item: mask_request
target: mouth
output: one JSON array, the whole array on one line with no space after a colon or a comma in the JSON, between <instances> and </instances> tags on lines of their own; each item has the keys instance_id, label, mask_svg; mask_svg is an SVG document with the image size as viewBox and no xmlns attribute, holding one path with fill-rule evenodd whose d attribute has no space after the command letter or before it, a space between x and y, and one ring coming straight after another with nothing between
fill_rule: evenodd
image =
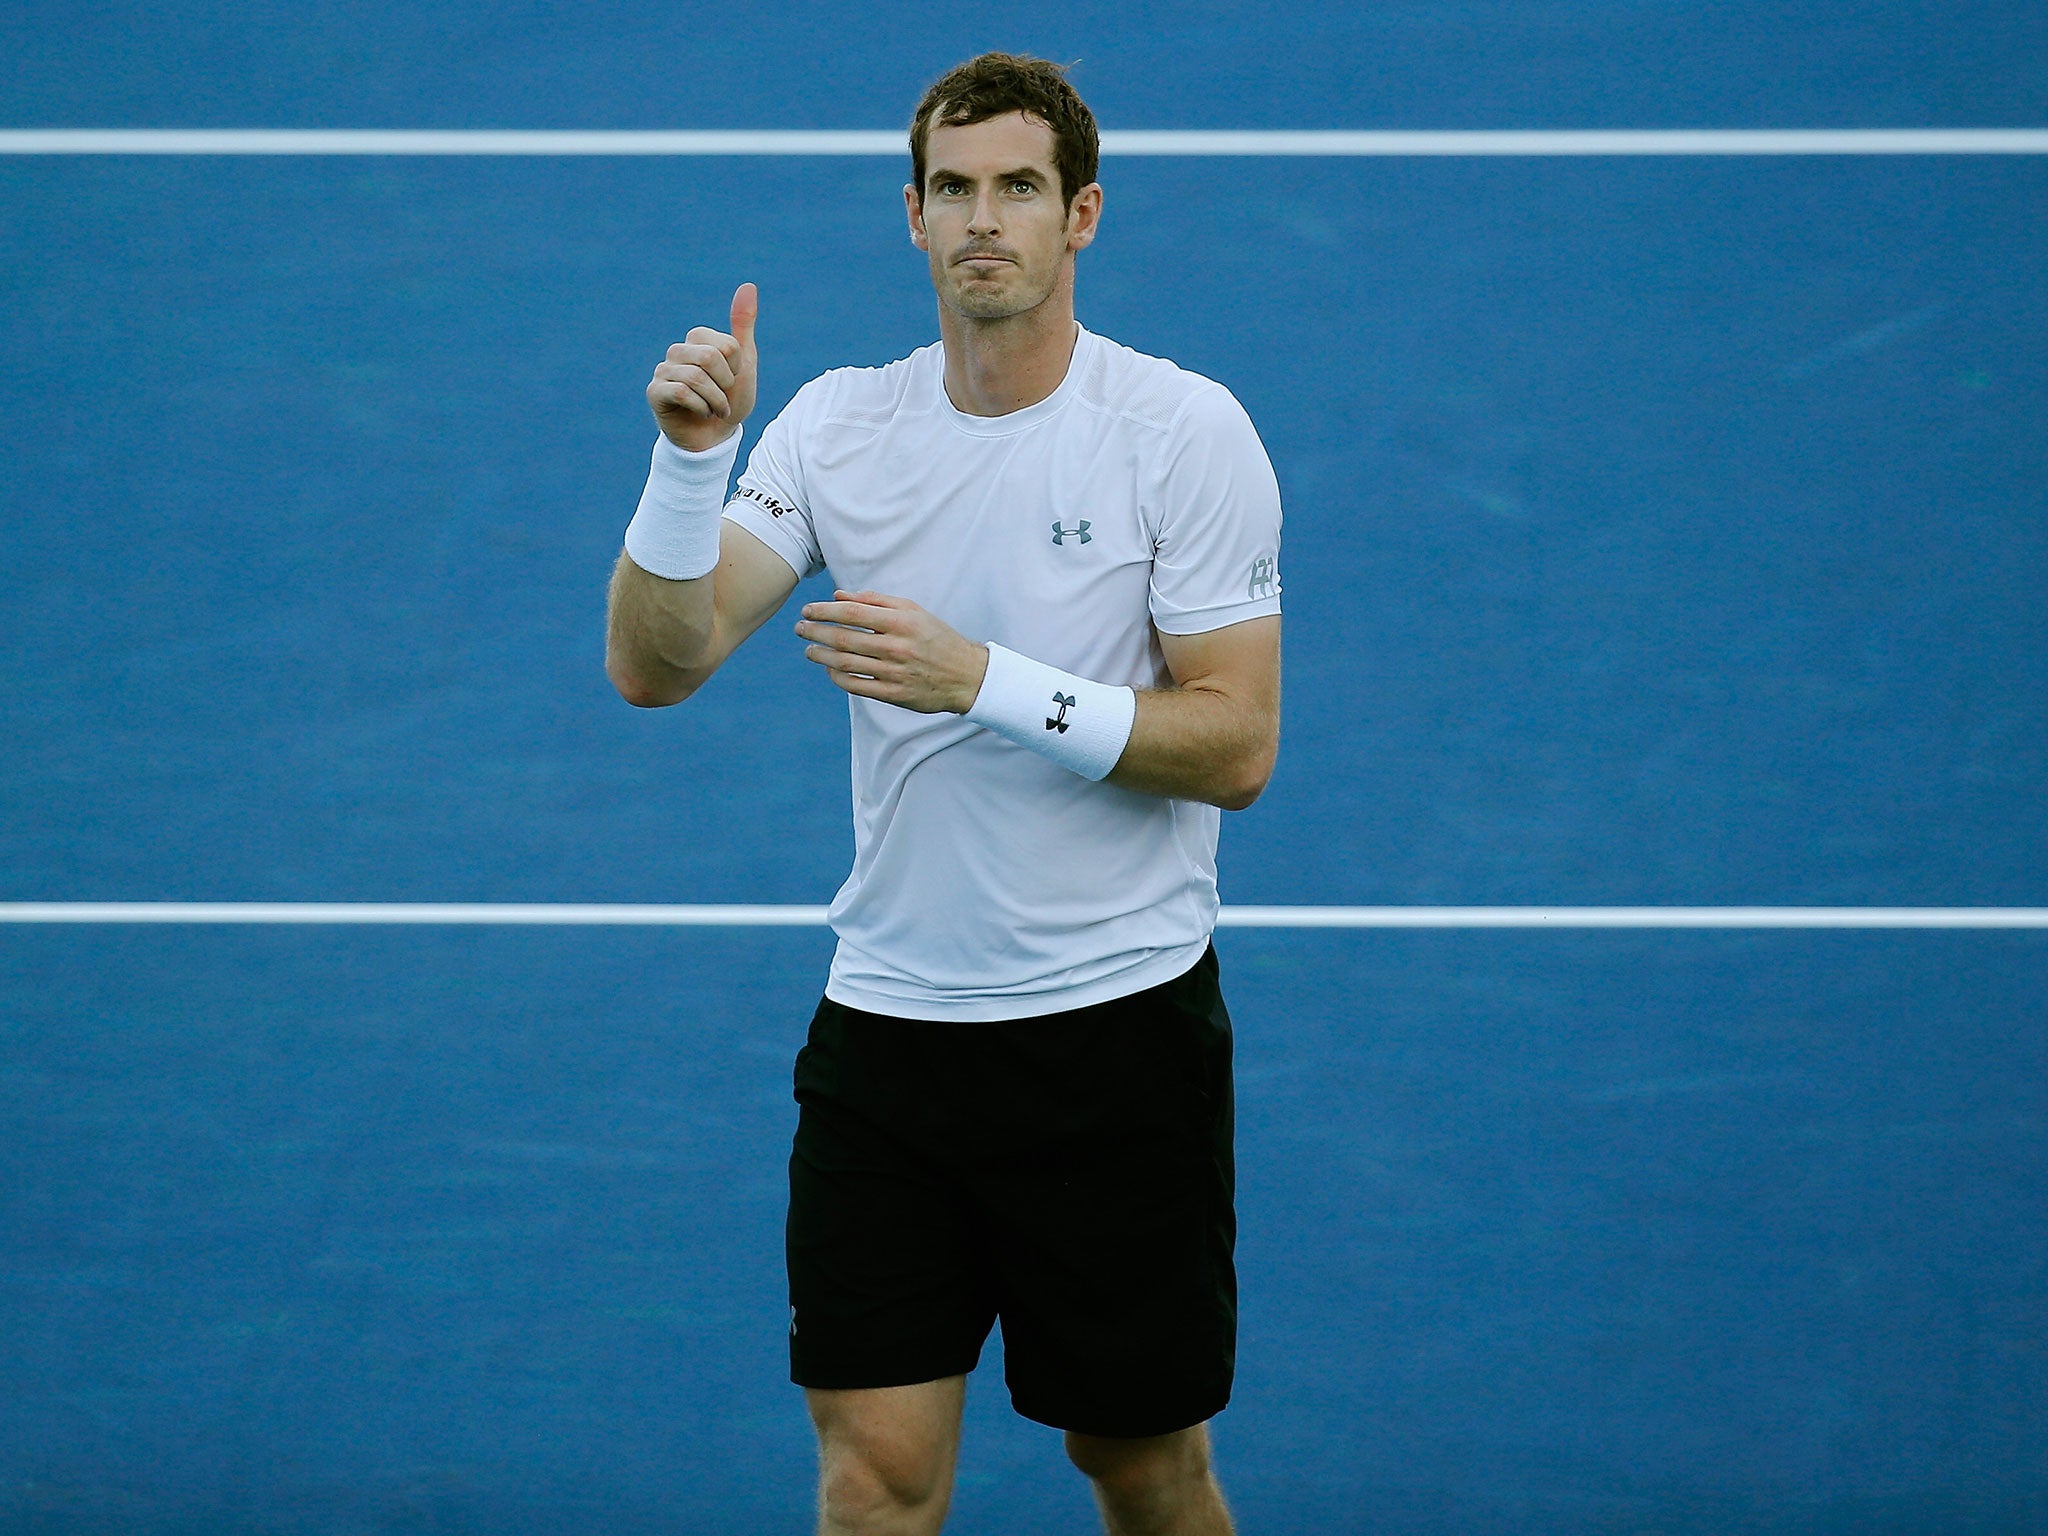
<instances>
[{"instance_id":1,"label":"mouth","mask_svg":"<svg viewBox=\"0 0 2048 1536\"><path fill-rule=\"evenodd\" d=\"M955 265L974 266L1004 264L1015 264L1012 258L988 252L978 252L955 257Z\"/></svg>"}]
</instances>

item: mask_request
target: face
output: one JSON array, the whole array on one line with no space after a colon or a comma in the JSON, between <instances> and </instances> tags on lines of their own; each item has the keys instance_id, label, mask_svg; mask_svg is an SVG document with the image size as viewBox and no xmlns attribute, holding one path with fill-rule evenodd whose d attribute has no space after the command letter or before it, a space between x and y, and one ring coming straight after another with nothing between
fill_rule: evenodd
<instances>
[{"instance_id":1,"label":"face","mask_svg":"<svg viewBox=\"0 0 2048 1536\"><path fill-rule=\"evenodd\" d=\"M1026 312L1042 304L1066 278L1071 255L1093 240L1101 205L1101 187L1093 184L1077 193L1071 209L1065 204L1054 160L1054 136L1046 125L1019 112L964 126L936 125L927 133L925 186L904 188L913 242L928 254L933 283L942 304L971 319L998 319Z\"/></svg>"}]
</instances>

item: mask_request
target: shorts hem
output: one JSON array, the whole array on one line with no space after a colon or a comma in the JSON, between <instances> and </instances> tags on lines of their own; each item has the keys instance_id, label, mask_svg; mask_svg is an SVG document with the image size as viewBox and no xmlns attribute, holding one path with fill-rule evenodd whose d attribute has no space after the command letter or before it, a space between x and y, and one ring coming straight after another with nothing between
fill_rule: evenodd
<instances>
[{"instance_id":1,"label":"shorts hem","mask_svg":"<svg viewBox=\"0 0 2048 1536\"><path fill-rule=\"evenodd\" d=\"M809 1389L833 1391L844 1390L867 1390L918 1385L971 1374L979 1364L978 1350L974 1356L963 1361L920 1362L909 1365L886 1365L850 1366L833 1369L792 1364L789 1375L792 1384Z\"/></svg>"},{"instance_id":2,"label":"shorts hem","mask_svg":"<svg viewBox=\"0 0 2048 1536\"><path fill-rule=\"evenodd\" d=\"M1226 1408L1231 1396L1227 1389L1219 1396L1203 1401L1205 1405L1186 1411L1161 1409L1120 1414L1085 1411L1066 1412L1021 1400L1012 1393L1012 1407L1021 1417L1054 1429L1108 1439L1144 1439L1176 1433L1206 1423Z\"/></svg>"}]
</instances>

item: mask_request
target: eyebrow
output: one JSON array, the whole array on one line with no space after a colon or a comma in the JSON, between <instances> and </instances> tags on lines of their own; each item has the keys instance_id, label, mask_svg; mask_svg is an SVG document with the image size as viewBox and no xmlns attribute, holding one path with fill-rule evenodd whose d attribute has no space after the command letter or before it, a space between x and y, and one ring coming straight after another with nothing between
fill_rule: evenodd
<instances>
[{"instance_id":1,"label":"eyebrow","mask_svg":"<svg viewBox=\"0 0 2048 1536\"><path fill-rule=\"evenodd\" d=\"M993 179L1000 181L1023 179L1042 184L1047 180L1047 173L1038 167L1025 166L996 173ZM973 181L973 177L960 171L943 168L933 168L927 172L927 185L943 180Z\"/></svg>"}]
</instances>

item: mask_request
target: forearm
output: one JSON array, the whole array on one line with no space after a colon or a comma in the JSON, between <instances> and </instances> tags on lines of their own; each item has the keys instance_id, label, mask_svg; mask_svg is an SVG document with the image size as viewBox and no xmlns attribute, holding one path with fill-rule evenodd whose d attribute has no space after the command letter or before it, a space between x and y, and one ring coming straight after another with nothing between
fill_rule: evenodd
<instances>
[{"instance_id":1,"label":"forearm","mask_svg":"<svg viewBox=\"0 0 2048 1536\"><path fill-rule=\"evenodd\" d=\"M1199 800L1232 810L1248 808L1265 789L1277 756L1279 721L1279 620L1263 616L1205 634L1160 637L1176 682L1170 689L1144 690L1092 681L993 643L970 642L910 600L875 593L838 591L832 601L807 604L796 632L807 641L806 658L825 667L835 684L850 694L924 713L947 711L1086 779L1167 798Z\"/></svg>"},{"instance_id":2,"label":"forearm","mask_svg":"<svg viewBox=\"0 0 2048 1536\"><path fill-rule=\"evenodd\" d=\"M1131 790L1163 797L1198 800L1232 811L1252 805L1268 782L1277 756L1278 713L1226 690L1200 686L1138 692L1130 739L1106 781Z\"/></svg>"},{"instance_id":3,"label":"forearm","mask_svg":"<svg viewBox=\"0 0 2048 1536\"><path fill-rule=\"evenodd\" d=\"M625 551L616 567L609 595L607 629L607 673L620 693L630 702L647 708L672 704L687 696L716 667L702 665L713 644L715 625L713 587L720 559L722 533L721 506L740 440L735 428L721 440L698 452L679 448L665 437L657 440L645 489L625 536Z\"/></svg>"},{"instance_id":4,"label":"forearm","mask_svg":"<svg viewBox=\"0 0 2048 1536\"><path fill-rule=\"evenodd\" d=\"M709 675L715 628L714 572L690 580L669 580L641 569L629 555L621 553L612 578L608 599L606 673L623 698L639 707L662 707L686 699Z\"/></svg>"},{"instance_id":5,"label":"forearm","mask_svg":"<svg viewBox=\"0 0 2048 1536\"><path fill-rule=\"evenodd\" d=\"M814 643L811 659L874 673L870 682L841 681L848 690L915 708L960 710L967 720L1090 780L1169 798L1200 800L1225 809L1244 809L1262 794L1277 756L1279 721L1279 617L1259 617L1204 633L1159 636L1173 686L1149 691L1089 680L988 642L985 667L924 668L943 681L914 694L896 679L909 671L898 658L913 654L902 638L918 627L940 631L977 661L984 647L968 644L908 602L885 600L906 612L904 619L885 608L814 604L806 615L867 626L873 637L847 642L848 656Z\"/></svg>"}]
</instances>

